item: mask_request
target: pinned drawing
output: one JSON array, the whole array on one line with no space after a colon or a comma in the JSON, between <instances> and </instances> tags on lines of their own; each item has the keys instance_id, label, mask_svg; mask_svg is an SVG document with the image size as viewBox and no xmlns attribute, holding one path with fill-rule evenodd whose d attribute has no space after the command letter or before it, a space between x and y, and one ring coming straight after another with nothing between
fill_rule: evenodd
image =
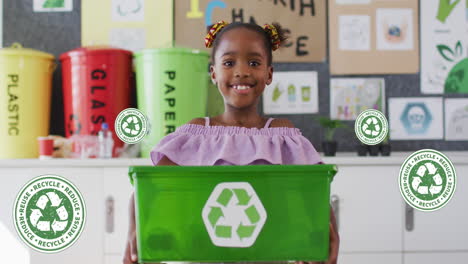
<instances>
[{"instance_id":1,"label":"pinned drawing","mask_svg":"<svg viewBox=\"0 0 468 264\"><path fill-rule=\"evenodd\" d=\"M380 8L376 11L377 50L412 50L414 45L413 26L413 18L412 9L402 9Z\"/></svg>"},{"instance_id":2,"label":"pinned drawing","mask_svg":"<svg viewBox=\"0 0 468 264\"><path fill-rule=\"evenodd\" d=\"M430 98L389 98L389 115L391 131L390 136L391 140L433 139L443 139L443 115L442 98L436 98L432 97Z\"/></svg>"},{"instance_id":3,"label":"pinned drawing","mask_svg":"<svg viewBox=\"0 0 468 264\"><path fill-rule=\"evenodd\" d=\"M263 110L265 114L288 114L311 113L318 113L318 83L317 72L276 72L273 77L273 81L270 85L266 87L263 97Z\"/></svg>"},{"instance_id":4,"label":"pinned drawing","mask_svg":"<svg viewBox=\"0 0 468 264\"><path fill-rule=\"evenodd\" d=\"M452 98L448 99L445 99L445 140L468 140L468 98Z\"/></svg>"},{"instance_id":5,"label":"pinned drawing","mask_svg":"<svg viewBox=\"0 0 468 264\"><path fill-rule=\"evenodd\" d=\"M343 15L339 17L339 50L370 50L370 16L362 15Z\"/></svg>"},{"instance_id":6,"label":"pinned drawing","mask_svg":"<svg viewBox=\"0 0 468 264\"><path fill-rule=\"evenodd\" d=\"M468 4L468 0L458 1L440 0L438 1L421 1L421 92L426 94L461 93L468 93Z\"/></svg>"},{"instance_id":7,"label":"pinned drawing","mask_svg":"<svg viewBox=\"0 0 468 264\"><path fill-rule=\"evenodd\" d=\"M375 109L385 113L385 88L384 79L378 78L331 78L330 103L330 111L332 119L345 120L355 120L362 111L369 109Z\"/></svg>"}]
</instances>

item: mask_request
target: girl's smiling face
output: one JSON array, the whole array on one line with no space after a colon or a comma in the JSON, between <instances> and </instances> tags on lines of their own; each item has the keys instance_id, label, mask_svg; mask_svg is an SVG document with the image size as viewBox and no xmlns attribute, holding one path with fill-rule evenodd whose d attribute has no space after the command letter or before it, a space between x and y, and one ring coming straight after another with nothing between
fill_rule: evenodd
<instances>
[{"instance_id":1,"label":"girl's smiling face","mask_svg":"<svg viewBox=\"0 0 468 264\"><path fill-rule=\"evenodd\" d=\"M257 32L244 28L236 28L224 33L221 39L213 59L214 65L210 66L210 70L212 81L216 84L224 99L226 107L232 107L238 109L248 108L257 105L260 95L264 92L265 86L271 84L273 70L272 66L268 64L268 59L264 44L262 39Z\"/></svg>"}]
</instances>

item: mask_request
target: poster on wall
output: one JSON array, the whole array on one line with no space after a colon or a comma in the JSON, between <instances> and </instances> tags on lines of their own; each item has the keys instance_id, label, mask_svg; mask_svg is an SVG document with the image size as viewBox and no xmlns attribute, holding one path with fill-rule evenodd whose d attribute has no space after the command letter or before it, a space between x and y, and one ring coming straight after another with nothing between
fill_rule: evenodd
<instances>
[{"instance_id":1,"label":"poster on wall","mask_svg":"<svg viewBox=\"0 0 468 264\"><path fill-rule=\"evenodd\" d=\"M456 140L468 140L468 98L446 98L445 101L445 139L449 141Z\"/></svg>"},{"instance_id":2,"label":"poster on wall","mask_svg":"<svg viewBox=\"0 0 468 264\"><path fill-rule=\"evenodd\" d=\"M384 79L380 78L332 78L330 82L330 111L331 119L346 120L355 120L362 111L369 109L375 109L385 113L385 86Z\"/></svg>"},{"instance_id":3,"label":"poster on wall","mask_svg":"<svg viewBox=\"0 0 468 264\"><path fill-rule=\"evenodd\" d=\"M283 47L274 52L274 62L323 62L326 58L326 0L276 1L255 1L254 5L251 0L188 0L186 1L175 1L175 45L200 49L205 49L204 40L207 31L207 27L221 20L228 22L247 22L261 25L277 22L286 30L288 39Z\"/></svg>"},{"instance_id":4,"label":"poster on wall","mask_svg":"<svg viewBox=\"0 0 468 264\"><path fill-rule=\"evenodd\" d=\"M399 9L391 8L379 8L376 12L376 30L377 50L412 50L414 46L414 39L413 10L409 8L403 8Z\"/></svg>"},{"instance_id":5,"label":"poster on wall","mask_svg":"<svg viewBox=\"0 0 468 264\"><path fill-rule=\"evenodd\" d=\"M468 93L468 1L452 1L441 0L437 1L421 1L421 92L425 94L464 93Z\"/></svg>"},{"instance_id":6,"label":"poster on wall","mask_svg":"<svg viewBox=\"0 0 468 264\"><path fill-rule=\"evenodd\" d=\"M73 0L33 0L33 11L36 12L69 12L73 11Z\"/></svg>"},{"instance_id":7,"label":"poster on wall","mask_svg":"<svg viewBox=\"0 0 468 264\"><path fill-rule=\"evenodd\" d=\"M354 15L344 15L339 17L339 50L351 50L370 51L370 16Z\"/></svg>"},{"instance_id":8,"label":"poster on wall","mask_svg":"<svg viewBox=\"0 0 468 264\"><path fill-rule=\"evenodd\" d=\"M297 72L275 72L273 76L273 80L271 84L266 87L263 96L263 112L266 114L291 114L314 113L318 113L318 73L313 71L302 71Z\"/></svg>"},{"instance_id":9,"label":"poster on wall","mask_svg":"<svg viewBox=\"0 0 468 264\"><path fill-rule=\"evenodd\" d=\"M418 25L419 19L418 0L395 1L391 0L368 1L362 0L334 0L329 2L329 25L330 71L332 75L351 74L403 74L419 72L419 36Z\"/></svg>"},{"instance_id":10,"label":"poster on wall","mask_svg":"<svg viewBox=\"0 0 468 264\"><path fill-rule=\"evenodd\" d=\"M102 0L98 1L86 0L82 0L82 5L81 9L82 17L82 46L97 45L109 45L132 51L137 51L146 48L156 48L171 47L173 42L173 8L172 1L130 0Z\"/></svg>"},{"instance_id":11,"label":"poster on wall","mask_svg":"<svg viewBox=\"0 0 468 264\"><path fill-rule=\"evenodd\" d=\"M441 97L415 97L413 98L390 98L388 103L389 105L389 113L390 139L395 140L432 140L443 139L443 102Z\"/></svg>"}]
</instances>

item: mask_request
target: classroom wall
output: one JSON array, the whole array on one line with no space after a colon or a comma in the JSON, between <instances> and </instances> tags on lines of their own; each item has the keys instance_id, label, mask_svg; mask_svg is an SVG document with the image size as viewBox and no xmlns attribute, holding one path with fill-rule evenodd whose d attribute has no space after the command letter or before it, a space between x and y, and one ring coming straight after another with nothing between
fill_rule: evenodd
<instances>
[{"instance_id":1,"label":"classroom wall","mask_svg":"<svg viewBox=\"0 0 468 264\"><path fill-rule=\"evenodd\" d=\"M73 0L73 12L41 13L35 13L32 9L32 0L3 0L3 46L8 46L15 42L19 42L25 47L37 49L54 54L57 58L62 53L80 46L81 42L81 16L81 1ZM324 63L284 63L274 64L275 71L317 71L319 79L319 115L329 116L329 88L330 76L328 56ZM388 114L388 97L408 97L423 96L420 92L420 74L403 74L401 75L361 75L352 77L381 77L385 79L386 109ZM468 141L420 140L412 140L408 141L391 141L393 151L411 151L426 148L431 148L439 150L468 150ZM64 135L64 122L63 114L61 69L60 65L54 73L53 82L51 125L50 133ZM290 119L314 145L317 149L321 151L321 141L324 132L314 119L317 115L308 114L304 115L284 115L272 116ZM358 141L354 133L354 121L346 121L351 130L337 130L338 151L354 151ZM445 98L466 97L468 95L441 95ZM262 103L258 107L262 112ZM342 77L350 77L352 76L338 76Z\"/></svg>"}]
</instances>

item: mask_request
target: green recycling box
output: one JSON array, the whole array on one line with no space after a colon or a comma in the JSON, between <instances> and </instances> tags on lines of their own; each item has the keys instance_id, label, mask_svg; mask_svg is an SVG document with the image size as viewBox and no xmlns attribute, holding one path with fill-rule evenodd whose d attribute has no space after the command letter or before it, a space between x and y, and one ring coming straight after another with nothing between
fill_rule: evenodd
<instances>
[{"instance_id":1,"label":"green recycling box","mask_svg":"<svg viewBox=\"0 0 468 264\"><path fill-rule=\"evenodd\" d=\"M273 261L303 260L308 261L322 261L327 259L329 250L330 184L337 170L335 165L252 165L247 166L138 166L129 168L130 179L135 188L135 206L138 256L140 262L182 261L201 262Z\"/></svg>"}]
</instances>

